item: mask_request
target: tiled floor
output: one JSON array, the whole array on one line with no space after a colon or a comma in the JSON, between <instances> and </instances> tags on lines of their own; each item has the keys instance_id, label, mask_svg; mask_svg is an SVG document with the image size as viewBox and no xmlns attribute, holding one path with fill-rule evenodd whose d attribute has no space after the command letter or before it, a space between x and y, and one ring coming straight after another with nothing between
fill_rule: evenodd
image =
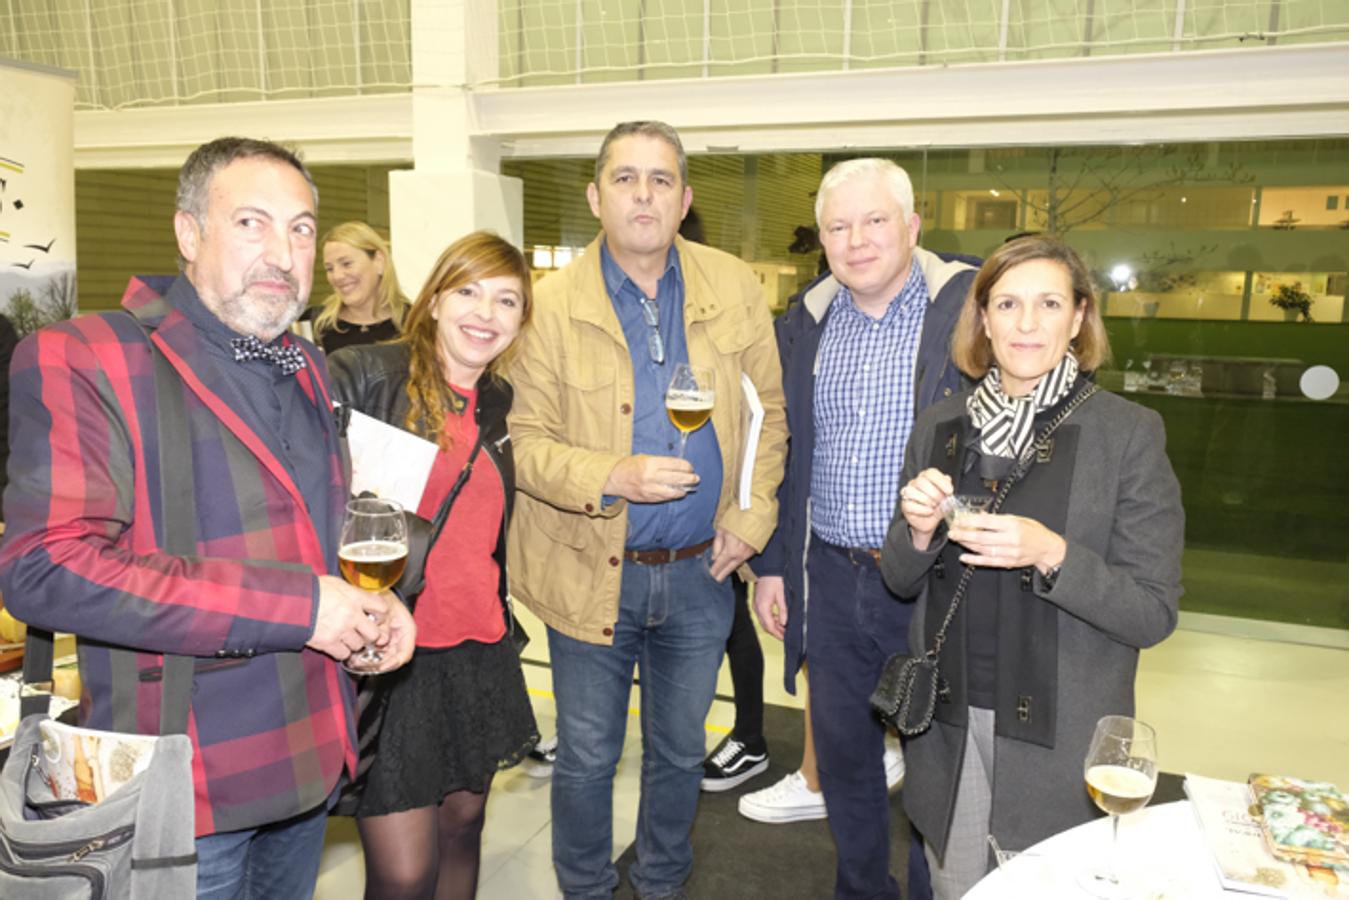
<instances>
[{"instance_id":1,"label":"tiled floor","mask_svg":"<svg viewBox=\"0 0 1349 900\"><path fill-rule=\"evenodd\" d=\"M1184 627L1162 645L1144 653L1138 682L1139 716L1158 728L1162 767L1173 772L1193 771L1219 778L1243 779L1253 771L1271 771L1333 781L1349 788L1349 650L1229 636ZM479 897L483 900L527 900L558 897L550 860L548 780L533 778L518 768L498 776L489 801ZM359 846L351 820L332 821L316 897L320 900L352 900L361 896L364 878ZM637 718L633 715L615 789L615 854L631 843L635 824L640 747ZM525 668L542 732L551 732L553 711L549 669L530 664ZM800 706L781 689L781 644L763 637L767 666L766 702ZM730 703L717 701L708 720L708 746L720 740L734 718ZM529 632L538 637L526 651L526 659L543 662L547 657L542 625L528 619ZM729 697L730 683L724 668L719 693ZM1216 623L1194 619L1195 624L1207 628Z\"/></svg>"}]
</instances>

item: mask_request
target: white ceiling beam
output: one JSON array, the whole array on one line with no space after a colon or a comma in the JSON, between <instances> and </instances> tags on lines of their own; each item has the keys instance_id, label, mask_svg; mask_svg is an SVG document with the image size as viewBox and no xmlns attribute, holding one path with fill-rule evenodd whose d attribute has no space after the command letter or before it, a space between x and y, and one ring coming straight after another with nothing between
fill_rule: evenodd
<instances>
[{"instance_id":1,"label":"white ceiling beam","mask_svg":"<svg viewBox=\"0 0 1349 900\"><path fill-rule=\"evenodd\" d=\"M178 167L195 147L220 136L235 135L265 138L299 145L308 163L359 163L402 162L412 159L412 96L409 92L347 97L154 107L113 111L82 111L75 114L76 169Z\"/></svg>"},{"instance_id":2,"label":"white ceiling beam","mask_svg":"<svg viewBox=\"0 0 1349 900\"><path fill-rule=\"evenodd\" d=\"M504 156L593 155L604 132L619 120L658 117L676 126L689 151L758 152L846 147L978 146L1349 135L1349 45L1339 44L878 70L831 73L613 83L579 86L495 90L477 95L478 127L505 139Z\"/></svg>"},{"instance_id":3,"label":"white ceiling beam","mask_svg":"<svg viewBox=\"0 0 1349 900\"><path fill-rule=\"evenodd\" d=\"M689 152L751 153L924 146L946 147L1300 138L1349 135L1349 44L1336 44L810 74L792 74L478 90L470 94L472 137L499 139L503 157L593 156L602 135L618 120L659 117L678 127ZM312 163L408 162L412 157L412 101L410 93L367 96L76 113L76 167L177 166L194 146L225 133L243 133L299 143Z\"/></svg>"},{"instance_id":4,"label":"white ceiling beam","mask_svg":"<svg viewBox=\"0 0 1349 900\"><path fill-rule=\"evenodd\" d=\"M1022 117L1013 122L964 121L850 124L843 131L837 124L744 130L679 128L681 140L689 154L757 154L777 152L835 152L860 150L879 151L912 148L965 148L1015 146L1059 146L1288 139L1349 135L1349 114L1340 109L1334 116L1339 126L1327 131L1328 116L1325 111L1269 111L1241 113L1163 116L1128 116L1057 118ZM501 158L594 157L603 134L566 136L524 137L503 141Z\"/></svg>"}]
</instances>

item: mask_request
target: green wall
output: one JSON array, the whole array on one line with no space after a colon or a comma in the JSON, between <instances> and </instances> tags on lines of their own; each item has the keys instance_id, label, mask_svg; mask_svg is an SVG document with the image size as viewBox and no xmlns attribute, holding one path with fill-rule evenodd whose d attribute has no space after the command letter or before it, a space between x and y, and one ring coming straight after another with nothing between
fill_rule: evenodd
<instances>
[{"instance_id":1,"label":"green wall","mask_svg":"<svg viewBox=\"0 0 1349 900\"><path fill-rule=\"evenodd\" d=\"M1211 321L1151 319L1111 319L1106 320L1116 368L1122 368L1125 360L1136 360L1135 367L1141 366L1142 359L1149 354L1174 354L1207 356L1283 358L1298 359L1310 365L1329 365L1349 380L1349 324L1309 325L1298 323Z\"/></svg>"},{"instance_id":2,"label":"green wall","mask_svg":"<svg viewBox=\"0 0 1349 900\"><path fill-rule=\"evenodd\" d=\"M177 248L172 226L177 182L177 169L137 169L133 170L79 170L76 174L76 229L79 302L81 312L117 308L130 276L144 274L168 274L176 271ZM319 226L320 233L347 219L363 219L388 235L387 167L345 166L316 166L311 169L320 193ZM316 301L330 292L323 271L321 250L316 254L315 277L312 298Z\"/></svg>"}]
</instances>

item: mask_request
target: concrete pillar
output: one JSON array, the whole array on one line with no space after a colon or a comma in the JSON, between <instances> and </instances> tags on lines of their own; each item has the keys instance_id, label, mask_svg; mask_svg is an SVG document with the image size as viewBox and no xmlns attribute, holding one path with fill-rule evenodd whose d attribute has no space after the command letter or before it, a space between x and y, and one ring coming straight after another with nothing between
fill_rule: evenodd
<instances>
[{"instance_id":1,"label":"concrete pillar","mask_svg":"<svg viewBox=\"0 0 1349 900\"><path fill-rule=\"evenodd\" d=\"M392 249L400 280L412 296L418 291L439 254L452 241L476 229L492 229L517 245L523 245L523 182L499 173L500 148L497 139L470 137L473 123L470 87L498 77L496 5L473 4L467 0L411 0L413 91L413 169L393 171L389 177L389 200Z\"/></svg>"}]
</instances>

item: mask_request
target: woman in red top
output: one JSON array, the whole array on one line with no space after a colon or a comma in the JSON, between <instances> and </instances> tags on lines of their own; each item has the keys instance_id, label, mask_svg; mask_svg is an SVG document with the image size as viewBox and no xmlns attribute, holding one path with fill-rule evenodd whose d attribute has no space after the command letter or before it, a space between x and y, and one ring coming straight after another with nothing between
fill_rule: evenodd
<instances>
[{"instance_id":1,"label":"woman in red top","mask_svg":"<svg viewBox=\"0 0 1349 900\"><path fill-rule=\"evenodd\" d=\"M530 317L530 280L524 258L514 246L491 233L475 232L455 242L442 254L406 318L402 336L395 343L342 349L329 358L337 399L359 411L435 441L440 447L416 514L430 520L457 485L446 524L426 556L426 586L416 598L417 648L411 663L386 678L387 704L377 736L362 733L363 754L372 754L356 810L366 863L366 898L468 898L475 895L485 803L494 772L517 763L539 739L517 653L510 639L511 619L506 589L505 538L514 486L514 469L506 418L511 402L511 388L494 370Z\"/></svg>"}]
</instances>

